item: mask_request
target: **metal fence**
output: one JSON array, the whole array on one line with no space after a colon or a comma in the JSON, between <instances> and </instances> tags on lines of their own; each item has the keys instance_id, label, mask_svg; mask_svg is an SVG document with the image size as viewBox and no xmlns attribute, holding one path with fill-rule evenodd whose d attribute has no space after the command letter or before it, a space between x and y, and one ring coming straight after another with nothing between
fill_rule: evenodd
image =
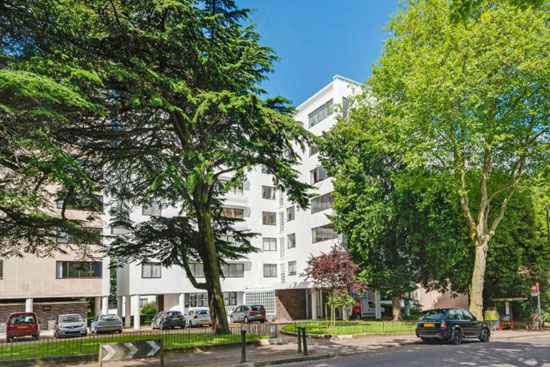
<instances>
[{"instance_id":1,"label":"metal fence","mask_svg":"<svg viewBox=\"0 0 550 367\"><path fill-rule=\"evenodd\" d=\"M39 341L21 340L8 343L4 341L0 342L0 361L78 355L89 355L98 354L100 343L108 343L127 342L135 340L154 339L163 339L164 349L173 349L237 343L241 343L241 327L230 327L231 334L213 335L211 328L198 328L178 330L159 330L128 332L117 334L107 334L91 335L84 337L62 338L42 337ZM249 324L243 326L247 331L247 341L255 341L264 338L277 336L277 325L269 324Z\"/></svg>"},{"instance_id":2,"label":"metal fence","mask_svg":"<svg viewBox=\"0 0 550 367\"><path fill-rule=\"evenodd\" d=\"M296 332L297 327L306 327L306 333L311 334L339 335L354 334L383 334L406 333L414 333L416 326L416 321L336 321L335 326L331 326L330 321L315 321L313 322L308 322L292 324L282 328L286 331Z\"/></svg>"}]
</instances>

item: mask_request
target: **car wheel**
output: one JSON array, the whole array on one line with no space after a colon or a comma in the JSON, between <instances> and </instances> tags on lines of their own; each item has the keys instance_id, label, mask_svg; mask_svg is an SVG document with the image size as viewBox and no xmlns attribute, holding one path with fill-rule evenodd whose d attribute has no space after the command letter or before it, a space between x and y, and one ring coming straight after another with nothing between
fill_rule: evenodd
<instances>
[{"instance_id":1,"label":"car wheel","mask_svg":"<svg viewBox=\"0 0 550 367\"><path fill-rule=\"evenodd\" d=\"M452 331L451 339L450 340L451 344L455 345L459 345L461 343L462 339L462 334L460 330L456 329Z\"/></svg>"},{"instance_id":2,"label":"car wheel","mask_svg":"<svg viewBox=\"0 0 550 367\"><path fill-rule=\"evenodd\" d=\"M6 341L8 342L6 343L10 343L12 340L12 338L11 337L7 337Z\"/></svg>"},{"instance_id":3,"label":"car wheel","mask_svg":"<svg viewBox=\"0 0 550 367\"><path fill-rule=\"evenodd\" d=\"M490 333L488 329L484 328L483 330L482 328L479 339L482 342L489 342L490 338Z\"/></svg>"},{"instance_id":4,"label":"car wheel","mask_svg":"<svg viewBox=\"0 0 550 367\"><path fill-rule=\"evenodd\" d=\"M267 320L260 320L260 321L263 325L266 321Z\"/></svg>"}]
</instances>

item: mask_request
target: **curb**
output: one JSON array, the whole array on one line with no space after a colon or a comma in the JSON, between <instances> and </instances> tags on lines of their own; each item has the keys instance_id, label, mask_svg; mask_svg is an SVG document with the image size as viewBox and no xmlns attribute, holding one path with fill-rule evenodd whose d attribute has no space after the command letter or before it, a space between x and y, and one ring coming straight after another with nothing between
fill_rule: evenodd
<instances>
[{"instance_id":1,"label":"curb","mask_svg":"<svg viewBox=\"0 0 550 367\"><path fill-rule=\"evenodd\" d=\"M325 354L315 355L311 355L299 357L289 358L284 359L267 361L255 362L249 362L230 365L233 367L258 367L276 365L291 363L295 363L299 362L326 359L336 357L339 355L336 353L327 353Z\"/></svg>"}]
</instances>

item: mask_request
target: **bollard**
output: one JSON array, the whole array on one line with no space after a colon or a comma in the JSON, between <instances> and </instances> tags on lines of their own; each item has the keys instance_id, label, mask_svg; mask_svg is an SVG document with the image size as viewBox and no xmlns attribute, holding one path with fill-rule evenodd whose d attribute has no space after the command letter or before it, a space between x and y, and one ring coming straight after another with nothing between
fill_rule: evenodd
<instances>
[{"instance_id":1,"label":"bollard","mask_svg":"<svg viewBox=\"0 0 550 367\"><path fill-rule=\"evenodd\" d=\"M302 352L301 337L301 330L302 328L298 326L297 328L296 326L298 341L298 348L297 352L300 353Z\"/></svg>"},{"instance_id":2,"label":"bollard","mask_svg":"<svg viewBox=\"0 0 550 367\"><path fill-rule=\"evenodd\" d=\"M246 361L246 329L242 328L241 331L241 363L245 363Z\"/></svg>"},{"instance_id":3,"label":"bollard","mask_svg":"<svg viewBox=\"0 0 550 367\"><path fill-rule=\"evenodd\" d=\"M302 327L302 331L303 349L303 353L304 355L308 355L307 342L306 327Z\"/></svg>"}]
</instances>

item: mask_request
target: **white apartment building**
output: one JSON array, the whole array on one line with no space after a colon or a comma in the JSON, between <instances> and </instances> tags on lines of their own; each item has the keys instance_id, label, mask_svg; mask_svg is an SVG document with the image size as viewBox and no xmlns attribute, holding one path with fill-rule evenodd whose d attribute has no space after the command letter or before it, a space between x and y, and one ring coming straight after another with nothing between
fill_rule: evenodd
<instances>
[{"instance_id":1,"label":"white apartment building","mask_svg":"<svg viewBox=\"0 0 550 367\"><path fill-rule=\"evenodd\" d=\"M317 188L309 209L303 211L287 200L284 193L274 191L272 178L259 167L249 172L242 188L234 190L227 195L224 204L227 215L245 219L240 225L260 235L250 241L261 250L245 259L232 262L224 271L226 278L221 280L227 310L239 304L261 303L266 307L268 317L284 320L316 319L324 316L325 295L320 291L313 292L300 274L305 270L309 258L329 251L331 247L343 239L333 229L327 216L332 214L332 181L318 161L317 147L311 146L302 155L302 163L297 167L303 181L312 184ZM184 311L191 307L208 306L206 292L193 288L183 269L177 267L165 268L155 262L144 264L133 263L118 269L117 278L118 311L120 315L138 315L142 303L140 299L155 297L158 310L177 310ZM295 118L316 135L320 135L334 125L339 114L348 112L348 97L362 89L359 83L337 75L333 81L298 106ZM157 203L151 206L134 211L130 218L136 222L146 220L149 215L174 216L178 208L161 208ZM376 317L381 317L379 295L369 291L368 297L376 306ZM194 268L195 274L200 277L202 270L198 263ZM140 328L139 317L134 317L134 328ZM125 317L126 327L131 327L131 317Z\"/></svg>"}]
</instances>

